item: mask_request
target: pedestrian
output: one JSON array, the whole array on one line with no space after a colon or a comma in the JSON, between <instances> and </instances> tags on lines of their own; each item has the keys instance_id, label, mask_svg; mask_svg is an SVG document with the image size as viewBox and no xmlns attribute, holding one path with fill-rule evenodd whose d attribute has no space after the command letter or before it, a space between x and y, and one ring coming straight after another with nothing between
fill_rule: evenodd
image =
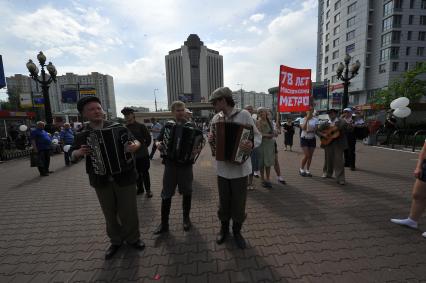
<instances>
[{"instance_id":1,"label":"pedestrian","mask_svg":"<svg viewBox=\"0 0 426 283\"><path fill-rule=\"evenodd\" d=\"M138 123L135 118L134 110L128 107L124 107L121 111L126 121L126 126L141 145L139 149L134 153L135 164L137 173L138 173L137 180L137 195L143 194L146 190L146 198L152 198L151 186L149 170L150 168L150 160L149 155L148 148L151 143L151 136L147 128L144 124Z\"/></svg>"},{"instance_id":2,"label":"pedestrian","mask_svg":"<svg viewBox=\"0 0 426 283\"><path fill-rule=\"evenodd\" d=\"M271 122L268 118L267 109L263 107L259 107L257 111L259 116L259 120L258 120L256 125L258 129L262 136L262 140L261 144L258 149L258 159L260 172L261 176L262 186L266 188L273 188L270 179L270 171L271 167L275 164L274 141L273 139L274 135L274 130L273 126Z\"/></svg>"},{"instance_id":3,"label":"pedestrian","mask_svg":"<svg viewBox=\"0 0 426 283\"><path fill-rule=\"evenodd\" d=\"M32 150L37 152L38 162L38 169L41 176L47 176L51 173L54 171L49 171L50 161L50 154L52 147L52 140L49 134L44 129L46 124L42 121L38 121L35 129L31 132L31 136Z\"/></svg>"},{"instance_id":4,"label":"pedestrian","mask_svg":"<svg viewBox=\"0 0 426 283\"><path fill-rule=\"evenodd\" d=\"M254 148L251 153L251 157L252 171L249 175L248 180L248 184L247 189L250 190L254 190L255 188L253 181L253 177L256 175L258 178L259 174L258 172L257 174L258 168L257 149L258 148ZM254 124L256 124L256 120L257 119L253 118L253 114L254 110L252 105L247 105L246 107L245 105L245 110L247 110L250 114L253 120Z\"/></svg>"},{"instance_id":5,"label":"pedestrian","mask_svg":"<svg viewBox=\"0 0 426 283\"><path fill-rule=\"evenodd\" d=\"M64 123L63 129L61 130L60 135L60 142L62 143L64 150L64 157L66 167L71 165L70 158L69 150L65 150L65 146L70 146L73 144L74 138L74 133L69 123Z\"/></svg>"},{"instance_id":6,"label":"pedestrian","mask_svg":"<svg viewBox=\"0 0 426 283\"><path fill-rule=\"evenodd\" d=\"M292 117L288 117L286 122L285 122L283 126L284 132L284 139L285 151L287 151L287 147L289 146L291 152L292 150L293 142L293 138L295 133L295 129L294 124L291 118Z\"/></svg>"},{"instance_id":7,"label":"pedestrian","mask_svg":"<svg viewBox=\"0 0 426 283\"><path fill-rule=\"evenodd\" d=\"M272 123L274 136L273 135L274 145L274 169L276 173L277 178L277 182L282 184L285 185L286 183L284 179L281 175L281 170L278 158L278 148L276 138L281 134L281 130L279 125L273 120L271 119L272 117L272 113L269 109L268 111L268 119L273 122Z\"/></svg>"},{"instance_id":8,"label":"pedestrian","mask_svg":"<svg viewBox=\"0 0 426 283\"><path fill-rule=\"evenodd\" d=\"M397 124L397 120L395 116L393 114L393 110L389 110L384 124L384 128L387 134L386 139L386 141L382 144L390 145L391 141L392 134L398 129Z\"/></svg>"},{"instance_id":9,"label":"pedestrian","mask_svg":"<svg viewBox=\"0 0 426 283\"><path fill-rule=\"evenodd\" d=\"M423 146L423 147L419 154L417 165L414 171L414 175L416 179L413 187L412 196L412 200L410 212L408 218L404 219L391 219L391 222L401 225L416 229L418 228L418 222L420 219L426 208L426 139ZM426 238L426 231L421 235Z\"/></svg>"},{"instance_id":10,"label":"pedestrian","mask_svg":"<svg viewBox=\"0 0 426 283\"><path fill-rule=\"evenodd\" d=\"M178 186L179 192L182 196L183 226L184 231L189 231L192 225L190 219L190 215L192 196L193 168L193 162L181 163L174 160L164 152L163 157L164 170L163 177L163 188L161 194L162 203L161 204L161 222L157 229L154 232L155 235L165 233L169 231L169 217L172 199ZM195 127L194 123L186 121L185 104L180 101L174 101L171 106L172 115L174 116L175 127L175 133L182 131L183 126L187 123ZM164 145L166 127L163 127L160 134L157 139L157 148L161 151L167 146L171 145ZM173 143L172 147L175 148L176 139Z\"/></svg>"},{"instance_id":11,"label":"pedestrian","mask_svg":"<svg viewBox=\"0 0 426 283\"><path fill-rule=\"evenodd\" d=\"M304 155L301 161L301 165L299 170L299 174L303 177L313 177L310 171L310 167L315 149L316 149L316 140L317 120L313 116L313 110L308 110L304 118L300 120L300 127L301 131L300 144Z\"/></svg>"},{"instance_id":12,"label":"pedestrian","mask_svg":"<svg viewBox=\"0 0 426 283\"><path fill-rule=\"evenodd\" d=\"M117 127L121 127L121 125L112 121L104 120L105 113L98 97L92 96L80 98L77 104L78 112L89 122L83 126L80 133L75 136L74 142L71 148L71 159L75 162L81 160L84 156L86 160L86 171L89 177L90 185L95 188L96 193L106 221L106 231L111 243L110 247L106 250L105 257L106 260L111 259L117 252L124 242L138 250L143 250L145 245L140 238L138 214L137 209L135 185L136 185L136 174L134 168L133 163L128 163L128 168L120 173L112 175L108 173L101 175L98 170L93 164L97 164L100 160L96 158L97 153L92 151L87 142L87 134L95 130ZM140 144L133 136L130 131L127 131L128 141L125 146L127 152L135 153L139 149Z\"/></svg>"},{"instance_id":13,"label":"pedestrian","mask_svg":"<svg viewBox=\"0 0 426 283\"><path fill-rule=\"evenodd\" d=\"M242 225L246 217L245 208L246 204L248 175L252 172L251 164L250 160L246 160L243 164L236 164L224 161L218 161L216 166L219 197L219 205L218 216L221 223L221 228L216 240L217 244L223 244L228 237L230 221L232 218L233 224L232 228L235 242L238 247L243 249L247 246L244 238L241 233ZM249 139L240 144L240 149L248 153L254 148L260 145L261 141L261 136L254 123L253 119L248 111L235 109L235 103L232 97L232 91L227 87L220 87L213 92L209 100L212 104L217 114L212 118L209 136L209 142L213 142L214 136L212 130L215 123L219 121L223 116L224 121L253 126L254 136L254 145ZM226 137L217 135L216 139L222 139Z\"/></svg>"},{"instance_id":14,"label":"pedestrian","mask_svg":"<svg viewBox=\"0 0 426 283\"><path fill-rule=\"evenodd\" d=\"M347 147L347 139L346 137L347 125L344 119L338 117L338 111L335 109L329 109L327 112L329 117L328 121L320 125L318 132L323 139L327 139L331 142L323 146L325 155L323 171L322 178L332 178L333 172L335 176L337 183L341 185L345 185L344 153L344 151ZM328 135L325 133L331 129L332 133Z\"/></svg>"},{"instance_id":15,"label":"pedestrian","mask_svg":"<svg viewBox=\"0 0 426 283\"><path fill-rule=\"evenodd\" d=\"M151 128L153 143L150 155L150 159L152 160L157 149L157 145L158 137L159 136L162 129L162 127L160 123L153 118L151 120L152 124L152 128Z\"/></svg>"},{"instance_id":16,"label":"pedestrian","mask_svg":"<svg viewBox=\"0 0 426 283\"><path fill-rule=\"evenodd\" d=\"M347 128L346 135L348 146L346 150L345 148L344 155L344 160L345 167L349 167L352 171L355 171L356 149L355 123L352 116L352 109L350 108L345 108L343 111L342 119L343 118L347 124Z\"/></svg>"}]
</instances>

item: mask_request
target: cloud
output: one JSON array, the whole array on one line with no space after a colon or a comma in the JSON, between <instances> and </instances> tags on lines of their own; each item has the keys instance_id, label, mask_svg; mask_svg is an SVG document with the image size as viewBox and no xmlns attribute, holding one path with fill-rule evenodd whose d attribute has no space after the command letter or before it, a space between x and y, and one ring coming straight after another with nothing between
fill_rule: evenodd
<instances>
[{"instance_id":1,"label":"cloud","mask_svg":"<svg viewBox=\"0 0 426 283\"><path fill-rule=\"evenodd\" d=\"M256 34L260 35L262 34L262 30L254 26L251 26L246 30L252 33L256 33Z\"/></svg>"},{"instance_id":2,"label":"cloud","mask_svg":"<svg viewBox=\"0 0 426 283\"><path fill-rule=\"evenodd\" d=\"M264 19L265 15L266 14L262 14L258 13L259 14L255 14L251 16L250 15L250 20L256 23L262 21Z\"/></svg>"}]
</instances>

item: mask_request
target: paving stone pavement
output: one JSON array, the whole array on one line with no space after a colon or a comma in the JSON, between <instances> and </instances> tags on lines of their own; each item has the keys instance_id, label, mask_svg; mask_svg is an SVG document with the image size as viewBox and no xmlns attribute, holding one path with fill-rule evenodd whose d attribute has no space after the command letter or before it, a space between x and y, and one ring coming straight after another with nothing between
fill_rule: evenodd
<instances>
[{"instance_id":1,"label":"paving stone pavement","mask_svg":"<svg viewBox=\"0 0 426 283\"><path fill-rule=\"evenodd\" d=\"M90 189L83 162L66 168L61 155L53 156L51 169L56 172L45 178L39 177L36 168L30 168L28 159L13 160L0 165L0 282L126 282L130 281L147 282L344 282L411 282L426 281L426 239L421 237L421 231L402 228L389 222L390 217L405 217L408 213L413 182L412 172L417 158L416 154L385 150L357 144L358 171L346 171L347 186L340 186L331 179L320 178L324 153L319 149L315 152L312 168L313 178L299 177L298 166L301 156L300 149L296 147L294 152L284 151L281 144L279 155L282 170L288 185L274 184L272 189L261 188L257 179L257 189L248 193L247 210L248 216L242 231L248 242L248 248L240 251L231 240L223 245L216 245L215 237L219 224L216 214L218 200L214 165L207 145L194 169L194 189L191 215L193 230L183 233L182 222L181 197L177 195L173 198L170 232L168 236L156 237L152 234L160 219L160 202L161 180L163 169L158 156L151 164L153 199L138 196L138 208L142 237L148 246L142 253L125 247L110 261L104 261L104 251L108 246L103 217L94 190ZM420 228L426 229L425 223Z\"/></svg>"}]
</instances>

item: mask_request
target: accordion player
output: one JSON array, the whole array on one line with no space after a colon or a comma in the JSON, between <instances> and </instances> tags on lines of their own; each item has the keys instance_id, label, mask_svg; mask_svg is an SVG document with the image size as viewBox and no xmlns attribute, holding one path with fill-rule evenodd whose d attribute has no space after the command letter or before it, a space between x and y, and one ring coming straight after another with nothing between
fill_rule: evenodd
<instances>
[{"instance_id":1,"label":"accordion player","mask_svg":"<svg viewBox=\"0 0 426 283\"><path fill-rule=\"evenodd\" d=\"M177 124L176 122L171 120L166 123L164 127L164 132L161 153L162 157L175 162L178 164L194 164L198 158L201 151L205 144L205 140L202 131L196 127L190 121L182 125Z\"/></svg>"},{"instance_id":2,"label":"accordion player","mask_svg":"<svg viewBox=\"0 0 426 283\"><path fill-rule=\"evenodd\" d=\"M91 150L90 157L90 161L95 174L98 175L115 175L135 169L134 168L133 155L126 150L128 143L134 139L130 139L128 129L118 124L114 124L110 126L102 129L82 131L79 135L83 135L83 139Z\"/></svg>"},{"instance_id":3,"label":"accordion player","mask_svg":"<svg viewBox=\"0 0 426 283\"><path fill-rule=\"evenodd\" d=\"M246 152L240 149L240 144L244 141L248 140L254 143L254 136L253 127L250 125L243 125L238 123L232 122L226 122L220 120L212 125L212 139L210 142L211 149L212 151L212 155L215 156L217 161L225 161L236 164L241 164L245 162L250 156L250 152ZM218 136L223 138L217 139Z\"/></svg>"}]
</instances>

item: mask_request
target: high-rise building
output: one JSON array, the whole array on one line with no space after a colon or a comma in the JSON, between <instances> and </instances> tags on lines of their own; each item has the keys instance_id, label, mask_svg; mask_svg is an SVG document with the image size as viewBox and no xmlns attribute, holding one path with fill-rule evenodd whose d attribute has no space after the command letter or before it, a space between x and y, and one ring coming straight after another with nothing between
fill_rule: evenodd
<instances>
[{"instance_id":1,"label":"high-rise building","mask_svg":"<svg viewBox=\"0 0 426 283\"><path fill-rule=\"evenodd\" d=\"M367 104L373 101L375 93L380 89L389 85L392 80L399 77L402 73L412 68L426 60L426 0L319 0L317 54L317 65L316 82L328 80L332 88L330 95L334 97L339 97L339 93L343 93L343 87L339 87L340 82L336 75L336 69L347 53L353 58L352 63L359 59L361 66L358 75L351 80L349 87L349 105Z\"/></svg>"},{"instance_id":2,"label":"high-rise building","mask_svg":"<svg viewBox=\"0 0 426 283\"><path fill-rule=\"evenodd\" d=\"M174 100L181 100L185 102L207 102L212 92L217 88L223 86L223 58L218 51L212 50L207 48L196 34L191 34L180 48L169 52L165 57L168 103L169 107Z\"/></svg>"},{"instance_id":3,"label":"high-rise building","mask_svg":"<svg viewBox=\"0 0 426 283\"><path fill-rule=\"evenodd\" d=\"M254 107L256 109L260 107L265 107L270 109L274 109L273 104L273 95L269 93L260 92L260 93L252 91L249 91L240 90L236 91L234 90L232 95L235 103L235 108L239 109L243 109L245 106L250 105Z\"/></svg>"},{"instance_id":4,"label":"high-rise building","mask_svg":"<svg viewBox=\"0 0 426 283\"><path fill-rule=\"evenodd\" d=\"M107 114L108 118L117 118L113 77L109 75L104 75L97 72L92 72L91 74L85 75L79 75L71 73L67 73L61 76L57 76L57 82L50 85L49 92L50 101L53 115L59 115L62 113L69 113L76 112L76 103L77 99L85 95L94 95L100 98L103 107ZM19 94L30 95L34 98L41 96L42 89L36 82L29 77L21 74L17 74L7 78L7 88L18 93Z\"/></svg>"}]
</instances>

